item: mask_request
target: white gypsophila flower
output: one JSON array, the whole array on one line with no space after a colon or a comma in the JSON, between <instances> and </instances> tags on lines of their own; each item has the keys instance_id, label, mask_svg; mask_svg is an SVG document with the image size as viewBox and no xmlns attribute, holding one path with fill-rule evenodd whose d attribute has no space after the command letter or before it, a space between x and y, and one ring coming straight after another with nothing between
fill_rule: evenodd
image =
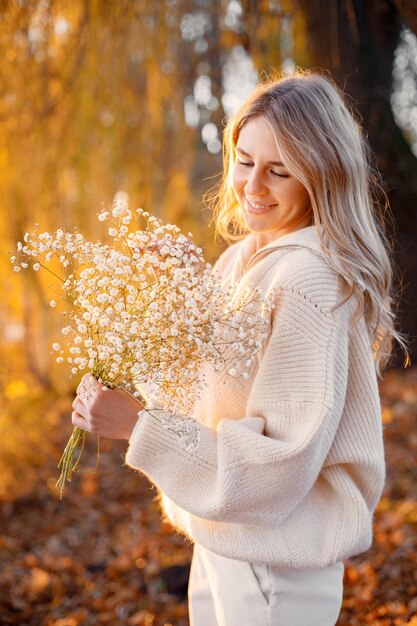
<instances>
[{"instance_id":1,"label":"white gypsophila flower","mask_svg":"<svg viewBox=\"0 0 417 626\"><path fill-rule=\"evenodd\" d=\"M230 376L247 380L253 373L256 361L255 356L267 334L273 303L252 287L238 294L232 289L225 289L211 272L211 266L205 262L202 251L174 225L165 224L142 209L131 212L126 203L116 203L112 210L99 213L99 221L107 222L107 231L114 239L113 243L88 242L77 232L38 233L34 230L18 247L18 252L13 261L16 271L28 264L48 269L49 262L59 263L62 269L62 302L73 302L72 310L64 312L66 325L62 328L65 346L56 348L60 353L58 362L70 364L72 374L88 369L105 385L119 385L131 390L141 385L150 385L154 389L147 402L147 408L160 407L169 414L189 415L205 384L202 374L203 364L208 363L217 370L223 369ZM184 431L168 421L164 424L178 434Z\"/></svg>"}]
</instances>

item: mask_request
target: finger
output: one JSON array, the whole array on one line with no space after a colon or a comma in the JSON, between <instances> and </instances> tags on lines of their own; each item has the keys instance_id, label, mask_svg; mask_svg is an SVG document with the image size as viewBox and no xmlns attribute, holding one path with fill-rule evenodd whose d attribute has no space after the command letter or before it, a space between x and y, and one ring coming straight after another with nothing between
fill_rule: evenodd
<instances>
[{"instance_id":1,"label":"finger","mask_svg":"<svg viewBox=\"0 0 417 626\"><path fill-rule=\"evenodd\" d=\"M90 373L88 373L84 375L81 381L81 385L82 383L87 388L92 385L98 384L98 382L96 378Z\"/></svg>"},{"instance_id":2,"label":"finger","mask_svg":"<svg viewBox=\"0 0 417 626\"><path fill-rule=\"evenodd\" d=\"M79 396L82 396L86 389L85 390L85 386L83 382L84 381L81 381L78 386L76 390L76 394Z\"/></svg>"},{"instance_id":3,"label":"finger","mask_svg":"<svg viewBox=\"0 0 417 626\"><path fill-rule=\"evenodd\" d=\"M74 400L71 407L83 417L86 418L87 416L88 409L85 405L84 400L78 396L74 399Z\"/></svg>"},{"instance_id":4,"label":"finger","mask_svg":"<svg viewBox=\"0 0 417 626\"><path fill-rule=\"evenodd\" d=\"M85 405L86 403L86 397L85 390L83 389L79 390L77 390L77 394L72 403L73 408L76 408L75 404L80 402Z\"/></svg>"},{"instance_id":5,"label":"finger","mask_svg":"<svg viewBox=\"0 0 417 626\"><path fill-rule=\"evenodd\" d=\"M95 392L93 390L93 393L90 389L86 389L85 386L81 391L77 396L77 397L85 407L90 406L91 406L91 401L93 398Z\"/></svg>"},{"instance_id":6,"label":"finger","mask_svg":"<svg viewBox=\"0 0 417 626\"><path fill-rule=\"evenodd\" d=\"M92 374L87 374L83 376L83 377L77 391L79 397L83 400L84 404L91 403L90 402L101 387L100 383L97 380Z\"/></svg>"},{"instance_id":7,"label":"finger","mask_svg":"<svg viewBox=\"0 0 417 626\"><path fill-rule=\"evenodd\" d=\"M87 431L88 429L88 425L85 419L75 410L71 413L71 418L73 425Z\"/></svg>"},{"instance_id":8,"label":"finger","mask_svg":"<svg viewBox=\"0 0 417 626\"><path fill-rule=\"evenodd\" d=\"M101 383L93 376L91 376L90 380L89 389L89 393L92 395L103 389L103 383Z\"/></svg>"}]
</instances>

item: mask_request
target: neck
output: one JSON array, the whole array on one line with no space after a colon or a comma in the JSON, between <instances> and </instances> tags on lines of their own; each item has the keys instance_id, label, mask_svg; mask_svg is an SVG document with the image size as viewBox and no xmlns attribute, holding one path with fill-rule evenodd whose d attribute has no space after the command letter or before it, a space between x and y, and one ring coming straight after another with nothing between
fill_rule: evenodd
<instances>
[{"instance_id":1,"label":"neck","mask_svg":"<svg viewBox=\"0 0 417 626\"><path fill-rule=\"evenodd\" d=\"M256 249L258 250L263 247L279 239L283 236L291 233L306 227L313 225L312 215L310 213L300 221L287 227L282 229L257 233L256 238Z\"/></svg>"}]
</instances>

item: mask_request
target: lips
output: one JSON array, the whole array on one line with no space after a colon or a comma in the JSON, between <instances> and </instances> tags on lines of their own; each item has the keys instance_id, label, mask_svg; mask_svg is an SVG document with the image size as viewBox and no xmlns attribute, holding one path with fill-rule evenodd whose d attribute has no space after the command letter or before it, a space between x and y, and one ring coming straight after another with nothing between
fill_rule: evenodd
<instances>
[{"instance_id":1,"label":"lips","mask_svg":"<svg viewBox=\"0 0 417 626\"><path fill-rule=\"evenodd\" d=\"M245 195L246 207L248 212L253 214L258 215L264 214L269 212L274 209L273 208L277 206L277 204L268 204L268 205L252 202L251 203Z\"/></svg>"}]
</instances>

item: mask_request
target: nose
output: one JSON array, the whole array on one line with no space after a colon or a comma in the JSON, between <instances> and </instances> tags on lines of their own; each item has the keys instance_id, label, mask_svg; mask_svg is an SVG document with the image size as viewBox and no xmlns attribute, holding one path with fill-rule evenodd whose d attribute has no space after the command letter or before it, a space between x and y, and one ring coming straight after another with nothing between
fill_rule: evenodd
<instances>
[{"instance_id":1,"label":"nose","mask_svg":"<svg viewBox=\"0 0 417 626\"><path fill-rule=\"evenodd\" d=\"M254 167L250 170L245 187L245 191L249 196L263 195L268 192L261 172Z\"/></svg>"}]
</instances>

